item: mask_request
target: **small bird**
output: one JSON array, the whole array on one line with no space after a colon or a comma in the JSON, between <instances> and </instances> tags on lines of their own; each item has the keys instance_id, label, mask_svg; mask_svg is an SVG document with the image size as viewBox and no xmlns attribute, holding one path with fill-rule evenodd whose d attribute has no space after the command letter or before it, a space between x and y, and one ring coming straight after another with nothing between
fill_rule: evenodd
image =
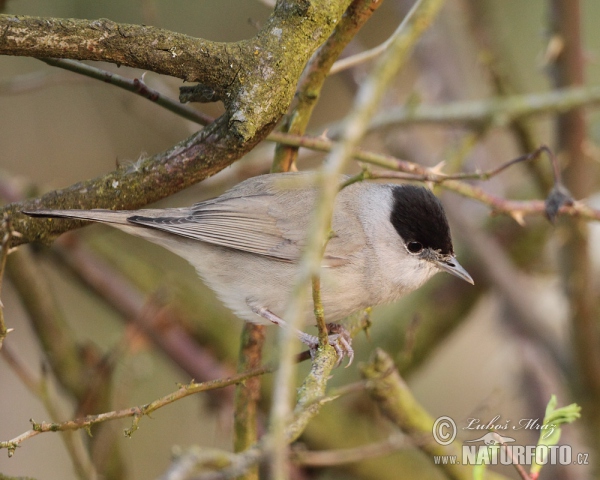
<instances>
[{"instance_id":1,"label":"small bird","mask_svg":"<svg viewBox=\"0 0 600 480\"><path fill-rule=\"evenodd\" d=\"M29 210L22 213L36 217L63 217L106 223L134 235L145 238L164 247L187 260L227 307L243 320L255 323L287 325L282 318L297 278L297 265L306 244L306 236L318 196L316 176L308 171L262 175L245 180L217 198L198 203L186 208L146 209L134 211L88 210ZM336 322L362 309L391 302L416 289L438 271L446 271L472 284L473 279L455 258L449 227L443 207L430 190L419 186L358 182L343 188L336 197L331 226L332 233L324 251L321 272L321 297L332 343L340 358L347 354L351 364L353 353L349 335ZM305 305L304 314L307 323L315 324L313 305L311 300ZM298 332L299 338L314 350L318 342L315 336ZM340 185L348 178L340 177Z\"/></svg>"}]
</instances>

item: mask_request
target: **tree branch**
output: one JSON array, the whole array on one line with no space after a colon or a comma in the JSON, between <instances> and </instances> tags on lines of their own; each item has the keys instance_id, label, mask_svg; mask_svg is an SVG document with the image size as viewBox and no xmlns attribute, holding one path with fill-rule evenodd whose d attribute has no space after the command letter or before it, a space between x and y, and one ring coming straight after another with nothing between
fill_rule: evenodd
<instances>
[{"instance_id":1,"label":"tree branch","mask_svg":"<svg viewBox=\"0 0 600 480\"><path fill-rule=\"evenodd\" d=\"M383 350L377 349L372 356L368 363L361 368L362 375L367 381L367 392L382 411L384 415L404 432L409 435L416 445L428 455L457 455L457 450L449 445L443 446L435 441L432 436L434 420L417 401L397 371L391 358ZM453 464L439 464L448 477L455 480L465 480L473 478L473 467L466 465ZM505 477L495 475L490 473L490 477L498 480Z\"/></svg>"},{"instance_id":2,"label":"tree branch","mask_svg":"<svg viewBox=\"0 0 600 480\"><path fill-rule=\"evenodd\" d=\"M340 54L382 2L370 0L354 0L332 34L310 60L299 82L296 94L297 102L293 110L289 115L286 123L283 128L286 132L296 134L304 134L314 108L318 101L323 85L331 67ZM281 143L276 147L273 171L288 171L296 161L299 149Z\"/></svg>"},{"instance_id":3,"label":"tree branch","mask_svg":"<svg viewBox=\"0 0 600 480\"><path fill-rule=\"evenodd\" d=\"M131 436L138 427L139 420L145 415L149 414L184 397L197 393L236 384L252 377L270 372L273 368L261 367L253 370L237 374L227 378L200 383L193 382L183 385L179 389L148 404L95 415L89 415L83 418L56 423L50 423L44 422L38 423L32 420L32 429L8 441L0 442L0 449L4 448L8 449L9 457L13 455L16 448L24 441L45 432L68 431L82 429L88 429L92 426L110 420L133 417L133 422L131 427L125 431L126 436Z\"/></svg>"},{"instance_id":4,"label":"tree branch","mask_svg":"<svg viewBox=\"0 0 600 480\"><path fill-rule=\"evenodd\" d=\"M123 24L106 19L90 20L34 17L28 16L0 15L0 29L2 33L0 44L0 54L41 58L61 58L102 61L151 71L176 77L191 82L199 82L226 90L228 85L232 83L240 66L240 56L234 44L209 41L151 26Z\"/></svg>"},{"instance_id":5,"label":"tree branch","mask_svg":"<svg viewBox=\"0 0 600 480\"><path fill-rule=\"evenodd\" d=\"M274 446L271 458L273 478L286 478L287 462L287 445L284 440L285 425L289 413L290 393L290 385L295 376L293 357L294 347L293 329L298 329L303 319L303 307L307 300L307 286L320 267L323 246L327 237L335 198L339 188L337 177L343 170L353 151L362 137L371 118L379 104L385 90L400 68L404 65L417 41L433 21L444 3L440 0L419 0L403 22L404 28L398 29L388 51L381 56L372 72L362 85L358 93L353 107L346 119L343 139L332 151L321 169L319 192L317 204L307 235L307 245L298 268L298 273L290 302L283 315L291 328L281 330L280 335L282 353L273 395L273 407L271 411L271 429Z\"/></svg>"},{"instance_id":6,"label":"tree branch","mask_svg":"<svg viewBox=\"0 0 600 480\"><path fill-rule=\"evenodd\" d=\"M217 97L225 102L226 112L203 130L165 152L118 169L103 177L78 183L65 189L52 192L36 200L7 206L3 210L11 217L15 230L23 234L23 238L12 245L34 240L47 241L53 236L81 225L81 222L32 221L19 212L27 208L94 208L133 209L158 200L211 176L229 165L249 151L268 134L287 109L293 97L295 86L305 64L316 49L331 33L350 1L305 3L281 0L261 31L252 39L230 44L219 44L151 27L119 24L105 20L91 21L0 15L0 54L33 56L39 58L55 56L83 60L102 60L172 75L188 80L198 80L215 90Z\"/></svg>"}]
</instances>

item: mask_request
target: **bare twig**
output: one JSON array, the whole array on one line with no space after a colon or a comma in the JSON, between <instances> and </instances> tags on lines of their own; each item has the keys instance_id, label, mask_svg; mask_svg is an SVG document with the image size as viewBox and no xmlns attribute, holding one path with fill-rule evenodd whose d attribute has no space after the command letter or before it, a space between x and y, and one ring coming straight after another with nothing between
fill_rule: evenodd
<instances>
[{"instance_id":1,"label":"bare twig","mask_svg":"<svg viewBox=\"0 0 600 480\"><path fill-rule=\"evenodd\" d=\"M338 73L375 58L383 53L392 43L398 32L402 27L402 23L392 34L389 38L379 45L373 48L345 58L336 61L331 67L329 74L332 75Z\"/></svg>"},{"instance_id":2,"label":"bare twig","mask_svg":"<svg viewBox=\"0 0 600 480\"><path fill-rule=\"evenodd\" d=\"M136 78L132 80L111 72L73 60L63 59L56 59L44 58L46 59L39 59L49 65L60 68L86 76L121 88L145 98L178 115L189 120L204 126L210 124L214 119L191 107L174 100L147 86L144 82L142 78Z\"/></svg>"},{"instance_id":3,"label":"bare twig","mask_svg":"<svg viewBox=\"0 0 600 480\"><path fill-rule=\"evenodd\" d=\"M357 462L386 455L408 447L412 447L415 445L406 435L396 434L383 441L353 448L322 451L309 451L299 448L292 449L292 458L293 461L304 466L315 467L325 467Z\"/></svg>"},{"instance_id":4,"label":"bare twig","mask_svg":"<svg viewBox=\"0 0 600 480\"><path fill-rule=\"evenodd\" d=\"M324 346L328 341L328 334L323 306L321 298L321 286L320 277L318 274L313 276L312 281L312 292L314 308L314 312L318 330L319 343Z\"/></svg>"},{"instance_id":5,"label":"bare twig","mask_svg":"<svg viewBox=\"0 0 600 480\"><path fill-rule=\"evenodd\" d=\"M260 377L256 376L238 384L236 388L234 423L234 452L243 452L258 442L258 402L260 398ZM241 372L259 367L262 359L262 351L265 335L265 326L253 324L246 322L243 328L241 339L241 345L238 363L238 371ZM258 480L258 468L250 468L239 480Z\"/></svg>"},{"instance_id":6,"label":"bare twig","mask_svg":"<svg viewBox=\"0 0 600 480\"><path fill-rule=\"evenodd\" d=\"M494 432L492 432L494 437L500 446L500 448L504 448L508 456L511 460L511 462L518 474L522 480L533 480L530 476L523 467L523 466L518 463L514 461L514 457L511 449L507 447L506 443L503 441L501 436Z\"/></svg>"},{"instance_id":7,"label":"bare twig","mask_svg":"<svg viewBox=\"0 0 600 480\"><path fill-rule=\"evenodd\" d=\"M236 384L249 378L271 372L273 367L261 367L256 369L231 376L227 378L200 383L193 382L183 385L179 389L148 404L115 411L108 412L96 415L90 415L78 419L55 423L42 422L38 423L32 420L32 429L8 441L0 442L0 448L8 448L9 456L13 455L16 448L24 441L45 432L67 431L71 430L88 429L92 426L110 420L133 417L132 426L124 432L126 436L131 436L138 427L138 423L144 415L148 415L155 411L180 399L197 393Z\"/></svg>"},{"instance_id":8,"label":"bare twig","mask_svg":"<svg viewBox=\"0 0 600 480\"><path fill-rule=\"evenodd\" d=\"M49 384L48 372L43 367L41 376L36 376L10 347L10 345L5 345L0 354L30 392L42 401L51 418L56 421L61 418L65 418L65 414L60 411L61 400L52 391ZM82 480L87 479L96 479L98 475L89 455L88 451L83 442L81 437L73 432L65 432L65 435L61 435L61 439L64 443L78 475Z\"/></svg>"},{"instance_id":9,"label":"bare twig","mask_svg":"<svg viewBox=\"0 0 600 480\"><path fill-rule=\"evenodd\" d=\"M10 218L5 214L2 221L2 225L0 231L4 231L4 234L0 242L0 351L2 348L4 340L11 329L7 329L4 318L4 307L2 303L2 288L6 262L10 247L10 241L13 234L12 228L10 222Z\"/></svg>"},{"instance_id":10,"label":"bare twig","mask_svg":"<svg viewBox=\"0 0 600 480\"><path fill-rule=\"evenodd\" d=\"M424 0L417 2L404 21L404 28L398 31L390 47L379 59L371 74L361 86L352 110L346 119L343 139L330 154L322 169L321 183L317 207L309 230L307 247L299 266L299 274L291 302L284 315L292 328L282 329L280 342L282 354L275 384L271 414L271 431L274 449L271 463L273 478L278 480L286 478L287 464L287 444L284 440L285 436L285 428L290 406L290 385L295 377L294 350L295 339L291 332L299 326L302 321L302 311L307 299L306 287L320 267L322 248L325 242L332 213L334 200L338 190L338 177L366 129L367 125L379 104L386 86L405 62L417 40L434 19L442 4L441 0Z\"/></svg>"}]
</instances>

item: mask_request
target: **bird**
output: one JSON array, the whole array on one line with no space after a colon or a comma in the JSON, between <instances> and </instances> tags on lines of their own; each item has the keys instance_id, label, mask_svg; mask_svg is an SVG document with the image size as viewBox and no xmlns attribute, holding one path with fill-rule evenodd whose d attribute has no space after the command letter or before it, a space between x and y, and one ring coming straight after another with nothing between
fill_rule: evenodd
<instances>
[{"instance_id":1,"label":"bird","mask_svg":"<svg viewBox=\"0 0 600 480\"><path fill-rule=\"evenodd\" d=\"M183 208L125 210L76 210L30 209L22 212L33 217L69 218L104 223L162 246L187 260L222 302L240 318L251 323L288 326L282 318L298 276L297 266L307 243L307 234L319 195L317 176L314 172L288 172L260 175L245 180L218 197ZM322 304L330 336L329 343L335 347L340 359L346 354L351 364L354 353L349 335L337 322L360 310L392 302L421 286L438 271L447 272L472 284L473 279L457 260L453 247L449 225L441 202L428 188L409 184L384 184L362 180L341 188L335 199L329 239L324 250L320 272ZM307 302L302 313L307 324L315 324L313 300ZM317 337L298 331L298 337L314 351L318 343ZM340 186L349 179L341 174Z\"/></svg>"}]
</instances>

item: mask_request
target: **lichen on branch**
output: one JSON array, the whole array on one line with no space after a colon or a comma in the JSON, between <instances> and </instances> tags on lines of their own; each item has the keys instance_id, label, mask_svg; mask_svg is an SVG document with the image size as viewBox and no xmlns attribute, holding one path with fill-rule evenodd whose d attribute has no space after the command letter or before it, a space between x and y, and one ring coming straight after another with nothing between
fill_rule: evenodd
<instances>
[{"instance_id":1,"label":"lichen on branch","mask_svg":"<svg viewBox=\"0 0 600 480\"><path fill-rule=\"evenodd\" d=\"M46 220L32 220L22 214L21 210L35 208L90 208L135 209L175 193L216 173L240 158L266 137L288 108L293 97L297 81L308 59L330 34L348 6L349 0L324 2L290 1L281 0L264 26L254 38L232 43L212 42L157 28L140 25L119 24L108 20L83 20L0 15L0 54L40 58L55 57L79 60L100 60L175 76L190 81L197 81L213 89L226 106L226 112L206 128L168 150L97 178L81 182L64 189L52 192L36 200L6 206L2 211L11 217L15 230L22 234L12 245L38 240L48 241L57 234L81 226L82 222Z\"/></svg>"}]
</instances>

